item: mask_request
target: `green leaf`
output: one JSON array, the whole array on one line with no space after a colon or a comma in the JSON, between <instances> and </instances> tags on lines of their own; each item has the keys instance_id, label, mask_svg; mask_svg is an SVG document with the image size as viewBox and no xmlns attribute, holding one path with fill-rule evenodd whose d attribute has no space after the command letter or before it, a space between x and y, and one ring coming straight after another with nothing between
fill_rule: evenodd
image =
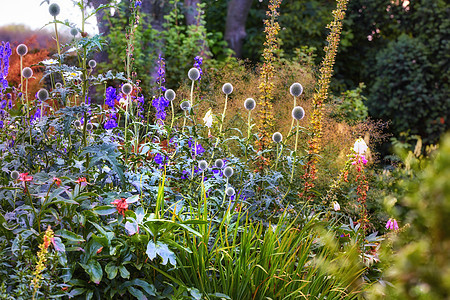
<instances>
[{"instance_id":1,"label":"green leaf","mask_svg":"<svg viewBox=\"0 0 450 300\"><path fill-rule=\"evenodd\" d=\"M108 279L112 280L113 279L116 277L119 269L119 267L115 265L114 264L113 262L109 262L105 267L105 271L107 274Z\"/></svg>"},{"instance_id":2,"label":"green leaf","mask_svg":"<svg viewBox=\"0 0 450 300\"><path fill-rule=\"evenodd\" d=\"M129 288L128 286L128 291L134 296L138 299L141 300L147 300L147 298L143 293L143 292L132 286L130 286Z\"/></svg>"},{"instance_id":3,"label":"green leaf","mask_svg":"<svg viewBox=\"0 0 450 300\"><path fill-rule=\"evenodd\" d=\"M97 206L99 207L95 207L92 211L97 214L100 215L109 215L114 213L118 211L117 210L116 207L112 206Z\"/></svg>"},{"instance_id":4,"label":"green leaf","mask_svg":"<svg viewBox=\"0 0 450 300\"><path fill-rule=\"evenodd\" d=\"M103 276L103 272L101 266L98 261L94 260L89 260L87 264L83 264L79 263L90 277L90 280L96 284L99 284Z\"/></svg>"},{"instance_id":5,"label":"green leaf","mask_svg":"<svg viewBox=\"0 0 450 300\"><path fill-rule=\"evenodd\" d=\"M70 241L77 242L81 242L85 241L84 238L79 235L76 234L65 229L62 229L57 231L56 230L55 235L56 235L66 239Z\"/></svg>"},{"instance_id":6,"label":"green leaf","mask_svg":"<svg viewBox=\"0 0 450 300\"><path fill-rule=\"evenodd\" d=\"M233 299L229 297L229 296L222 293L219 293L217 292L213 294L207 294L211 297L214 297L224 299L228 299L230 300Z\"/></svg>"},{"instance_id":7,"label":"green leaf","mask_svg":"<svg viewBox=\"0 0 450 300\"><path fill-rule=\"evenodd\" d=\"M128 270L127 270L125 266L119 266L119 268L120 274L122 278L129 279L130 274Z\"/></svg>"}]
</instances>

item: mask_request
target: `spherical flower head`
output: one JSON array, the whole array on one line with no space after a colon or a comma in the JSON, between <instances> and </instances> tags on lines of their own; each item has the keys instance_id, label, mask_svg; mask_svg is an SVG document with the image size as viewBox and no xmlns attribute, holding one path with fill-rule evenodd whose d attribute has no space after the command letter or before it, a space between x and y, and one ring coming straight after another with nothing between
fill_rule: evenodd
<instances>
[{"instance_id":1,"label":"spherical flower head","mask_svg":"<svg viewBox=\"0 0 450 300\"><path fill-rule=\"evenodd\" d=\"M364 155L368 148L368 147L364 140L361 137L357 139L354 144L353 151L359 155Z\"/></svg>"},{"instance_id":2,"label":"spherical flower head","mask_svg":"<svg viewBox=\"0 0 450 300\"><path fill-rule=\"evenodd\" d=\"M33 76L33 72L31 68L27 67L23 69L22 72L22 76L27 79L31 78Z\"/></svg>"},{"instance_id":3,"label":"spherical flower head","mask_svg":"<svg viewBox=\"0 0 450 300\"><path fill-rule=\"evenodd\" d=\"M233 91L233 87L231 83L225 83L222 88L223 93L224 93L228 95L232 93Z\"/></svg>"},{"instance_id":4,"label":"spherical flower head","mask_svg":"<svg viewBox=\"0 0 450 300\"><path fill-rule=\"evenodd\" d=\"M190 103L189 101L185 101L180 104L180 108L184 111L188 111L190 108Z\"/></svg>"},{"instance_id":5,"label":"spherical flower head","mask_svg":"<svg viewBox=\"0 0 450 300\"><path fill-rule=\"evenodd\" d=\"M232 187L228 187L226 190L226 194L230 197L234 195L235 195L235 189Z\"/></svg>"},{"instance_id":6,"label":"spherical flower head","mask_svg":"<svg viewBox=\"0 0 450 300\"><path fill-rule=\"evenodd\" d=\"M57 89L61 89L63 87L61 83L59 82L55 84L55 88Z\"/></svg>"},{"instance_id":7,"label":"spherical flower head","mask_svg":"<svg viewBox=\"0 0 450 300\"><path fill-rule=\"evenodd\" d=\"M58 16L60 12L60 6L58 4L54 3L52 3L49 7L49 11L50 15L56 18L57 14Z\"/></svg>"},{"instance_id":8,"label":"spherical flower head","mask_svg":"<svg viewBox=\"0 0 450 300\"><path fill-rule=\"evenodd\" d=\"M122 93L126 94L127 95L131 94L131 93L133 89L131 85L132 84L127 83L123 85L122 88Z\"/></svg>"},{"instance_id":9,"label":"spherical flower head","mask_svg":"<svg viewBox=\"0 0 450 300\"><path fill-rule=\"evenodd\" d=\"M77 121L74 121L74 126L76 127L80 127L81 126L81 122L79 120L75 120Z\"/></svg>"},{"instance_id":10,"label":"spherical flower head","mask_svg":"<svg viewBox=\"0 0 450 300\"><path fill-rule=\"evenodd\" d=\"M88 63L89 67L92 69L96 67L97 63L95 60L90 60Z\"/></svg>"},{"instance_id":11,"label":"spherical flower head","mask_svg":"<svg viewBox=\"0 0 450 300\"><path fill-rule=\"evenodd\" d=\"M203 119L204 123L205 121L205 126L208 126L206 127L211 128L213 121L213 116L212 111L210 108L205 115L205 117Z\"/></svg>"},{"instance_id":12,"label":"spherical flower head","mask_svg":"<svg viewBox=\"0 0 450 300\"><path fill-rule=\"evenodd\" d=\"M296 97L300 96L303 92L303 88L301 84L299 83L295 83L290 86L290 93L291 95Z\"/></svg>"},{"instance_id":13,"label":"spherical flower head","mask_svg":"<svg viewBox=\"0 0 450 300\"><path fill-rule=\"evenodd\" d=\"M86 123L86 128L89 132L90 131L93 129L93 124L92 123L88 123L87 125Z\"/></svg>"},{"instance_id":14,"label":"spherical flower head","mask_svg":"<svg viewBox=\"0 0 450 300\"><path fill-rule=\"evenodd\" d=\"M281 142L283 137L281 133L279 132L275 132L272 137L272 139L275 143L279 143Z\"/></svg>"},{"instance_id":15,"label":"spherical flower head","mask_svg":"<svg viewBox=\"0 0 450 300\"><path fill-rule=\"evenodd\" d=\"M304 118L305 114L305 112L303 108L299 106L296 106L292 111L292 117L297 120L300 120Z\"/></svg>"},{"instance_id":16,"label":"spherical flower head","mask_svg":"<svg viewBox=\"0 0 450 300\"><path fill-rule=\"evenodd\" d=\"M335 211L339 211L340 210L340 206L338 202L336 201L334 201L333 204L333 208Z\"/></svg>"},{"instance_id":17,"label":"spherical flower head","mask_svg":"<svg viewBox=\"0 0 450 300\"><path fill-rule=\"evenodd\" d=\"M215 161L215 165L216 167L221 169L223 167L224 163L224 161L222 159L218 159Z\"/></svg>"},{"instance_id":18,"label":"spherical flower head","mask_svg":"<svg viewBox=\"0 0 450 300\"><path fill-rule=\"evenodd\" d=\"M16 180L19 178L19 172L15 170L13 171L12 171L10 175L11 177L11 179Z\"/></svg>"},{"instance_id":19,"label":"spherical flower head","mask_svg":"<svg viewBox=\"0 0 450 300\"><path fill-rule=\"evenodd\" d=\"M77 36L79 31L78 30L77 28L71 28L70 33L73 37L76 37Z\"/></svg>"},{"instance_id":20,"label":"spherical flower head","mask_svg":"<svg viewBox=\"0 0 450 300\"><path fill-rule=\"evenodd\" d=\"M201 171L203 171L207 169L208 167L208 163L204 160L202 160L198 162L198 166Z\"/></svg>"},{"instance_id":21,"label":"spherical flower head","mask_svg":"<svg viewBox=\"0 0 450 300\"><path fill-rule=\"evenodd\" d=\"M41 101L46 101L48 99L49 95L48 91L45 89L40 89L37 94L37 98Z\"/></svg>"},{"instance_id":22,"label":"spherical flower head","mask_svg":"<svg viewBox=\"0 0 450 300\"><path fill-rule=\"evenodd\" d=\"M234 171L232 167L226 167L223 172L223 173L225 177L230 178L234 173Z\"/></svg>"},{"instance_id":23,"label":"spherical flower head","mask_svg":"<svg viewBox=\"0 0 450 300\"><path fill-rule=\"evenodd\" d=\"M399 228L397 221L393 218L390 218L387 223L386 225L386 229L394 230L398 230Z\"/></svg>"},{"instance_id":24,"label":"spherical flower head","mask_svg":"<svg viewBox=\"0 0 450 300\"><path fill-rule=\"evenodd\" d=\"M27 54L28 53L28 49L26 45L25 44L21 44L17 46L16 51L19 56L23 56Z\"/></svg>"},{"instance_id":25,"label":"spherical flower head","mask_svg":"<svg viewBox=\"0 0 450 300\"><path fill-rule=\"evenodd\" d=\"M254 99L252 98L248 98L244 101L244 105L245 109L249 110L250 111L254 109L256 105L256 103Z\"/></svg>"},{"instance_id":26,"label":"spherical flower head","mask_svg":"<svg viewBox=\"0 0 450 300\"><path fill-rule=\"evenodd\" d=\"M173 101L175 99L176 95L176 93L171 89L169 89L165 91L164 97L169 101Z\"/></svg>"},{"instance_id":27,"label":"spherical flower head","mask_svg":"<svg viewBox=\"0 0 450 300\"><path fill-rule=\"evenodd\" d=\"M195 81L199 79L200 75L200 73L198 69L196 68L191 68L188 72L188 77L190 80Z\"/></svg>"}]
</instances>

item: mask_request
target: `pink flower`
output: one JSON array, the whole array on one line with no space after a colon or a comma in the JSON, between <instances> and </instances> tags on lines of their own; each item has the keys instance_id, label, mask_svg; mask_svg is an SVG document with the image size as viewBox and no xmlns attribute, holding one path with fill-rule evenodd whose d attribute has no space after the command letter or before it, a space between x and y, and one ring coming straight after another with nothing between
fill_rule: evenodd
<instances>
[{"instance_id":1,"label":"pink flower","mask_svg":"<svg viewBox=\"0 0 450 300\"><path fill-rule=\"evenodd\" d=\"M29 173L20 173L19 176L18 180L24 182L32 181L33 179L34 178L30 175L27 174Z\"/></svg>"},{"instance_id":2,"label":"pink flower","mask_svg":"<svg viewBox=\"0 0 450 300\"><path fill-rule=\"evenodd\" d=\"M394 230L398 230L399 228L397 221L393 218L391 218L387 221L386 228L387 229Z\"/></svg>"},{"instance_id":3,"label":"pink flower","mask_svg":"<svg viewBox=\"0 0 450 300\"><path fill-rule=\"evenodd\" d=\"M367 165L368 160L366 159L364 155L358 155L354 158L356 159L352 162L352 166L353 165L361 163L365 165L366 163Z\"/></svg>"},{"instance_id":4,"label":"pink flower","mask_svg":"<svg viewBox=\"0 0 450 300\"><path fill-rule=\"evenodd\" d=\"M75 182L79 184L83 187L87 185L87 181L85 177L82 177L78 178Z\"/></svg>"},{"instance_id":5,"label":"pink flower","mask_svg":"<svg viewBox=\"0 0 450 300\"><path fill-rule=\"evenodd\" d=\"M335 211L339 211L340 210L340 206L338 202L334 201L333 204L333 208Z\"/></svg>"},{"instance_id":6,"label":"pink flower","mask_svg":"<svg viewBox=\"0 0 450 300\"><path fill-rule=\"evenodd\" d=\"M120 198L122 199L117 199L112 202L111 204L113 204L117 207L118 213L123 215L124 217L125 215L125 211L128 210L128 204L126 199L124 198Z\"/></svg>"}]
</instances>

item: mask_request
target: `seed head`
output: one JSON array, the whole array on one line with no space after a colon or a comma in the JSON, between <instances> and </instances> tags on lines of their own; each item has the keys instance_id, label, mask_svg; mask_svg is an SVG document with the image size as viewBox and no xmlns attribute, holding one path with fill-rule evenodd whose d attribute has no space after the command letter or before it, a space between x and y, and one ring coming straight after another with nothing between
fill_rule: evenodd
<instances>
[{"instance_id":1,"label":"seed head","mask_svg":"<svg viewBox=\"0 0 450 300\"><path fill-rule=\"evenodd\" d=\"M48 91L45 89L40 89L37 94L37 98L41 101L44 101L48 99L49 95Z\"/></svg>"},{"instance_id":2,"label":"seed head","mask_svg":"<svg viewBox=\"0 0 450 300\"><path fill-rule=\"evenodd\" d=\"M49 7L49 11L50 15L51 15L56 18L57 14L58 16L60 12L60 6L58 4L54 3L52 3Z\"/></svg>"},{"instance_id":3,"label":"seed head","mask_svg":"<svg viewBox=\"0 0 450 300\"><path fill-rule=\"evenodd\" d=\"M203 171L207 169L208 167L208 163L204 160L202 160L198 162L198 166L201 171Z\"/></svg>"},{"instance_id":4,"label":"seed head","mask_svg":"<svg viewBox=\"0 0 450 300\"><path fill-rule=\"evenodd\" d=\"M10 175L13 180L17 180L19 177L19 172L15 170L13 171L12 171Z\"/></svg>"},{"instance_id":5,"label":"seed head","mask_svg":"<svg viewBox=\"0 0 450 300\"><path fill-rule=\"evenodd\" d=\"M175 99L176 95L176 93L171 89L167 89L164 95L164 96L167 100L172 101Z\"/></svg>"},{"instance_id":6,"label":"seed head","mask_svg":"<svg viewBox=\"0 0 450 300\"><path fill-rule=\"evenodd\" d=\"M188 72L188 77L190 80L195 81L199 79L200 75L200 73L198 69L196 68L191 68Z\"/></svg>"},{"instance_id":7,"label":"seed head","mask_svg":"<svg viewBox=\"0 0 450 300\"><path fill-rule=\"evenodd\" d=\"M255 108L256 104L255 100L252 98L247 98L244 103L244 107L248 110L253 110Z\"/></svg>"},{"instance_id":8,"label":"seed head","mask_svg":"<svg viewBox=\"0 0 450 300\"><path fill-rule=\"evenodd\" d=\"M90 60L88 63L89 67L92 69L96 67L97 63L95 60Z\"/></svg>"},{"instance_id":9,"label":"seed head","mask_svg":"<svg viewBox=\"0 0 450 300\"><path fill-rule=\"evenodd\" d=\"M76 37L77 36L79 31L78 30L78 29L74 27L75 28L71 28L70 33L73 37Z\"/></svg>"},{"instance_id":10,"label":"seed head","mask_svg":"<svg viewBox=\"0 0 450 300\"><path fill-rule=\"evenodd\" d=\"M283 137L281 133L279 132L275 132L272 137L272 139L275 143L279 143L281 142Z\"/></svg>"},{"instance_id":11,"label":"seed head","mask_svg":"<svg viewBox=\"0 0 450 300\"><path fill-rule=\"evenodd\" d=\"M232 167L226 167L223 172L223 173L225 176L225 177L229 178L233 175L234 171Z\"/></svg>"},{"instance_id":12,"label":"seed head","mask_svg":"<svg viewBox=\"0 0 450 300\"><path fill-rule=\"evenodd\" d=\"M303 118L305 114L305 112L303 108L299 106L296 106L292 111L292 117L297 120L299 120L303 119Z\"/></svg>"},{"instance_id":13,"label":"seed head","mask_svg":"<svg viewBox=\"0 0 450 300\"><path fill-rule=\"evenodd\" d=\"M123 85L122 88L122 93L126 94L127 95L131 94L131 93L133 89L131 85L132 84L127 83Z\"/></svg>"},{"instance_id":14,"label":"seed head","mask_svg":"<svg viewBox=\"0 0 450 300\"><path fill-rule=\"evenodd\" d=\"M87 125L86 123L86 130L91 131L93 128L93 124L92 123L88 123Z\"/></svg>"},{"instance_id":15,"label":"seed head","mask_svg":"<svg viewBox=\"0 0 450 300\"><path fill-rule=\"evenodd\" d=\"M228 95L232 93L233 91L233 87L231 83L225 83L222 88L223 93L224 93Z\"/></svg>"},{"instance_id":16,"label":"seed head","mask_svg":"<svg viewBox=\"0 0 450 300\"><path fill-rule=\"evenodd\" d=\"M189 101L185 101L181 103L180 106L183 111L186 111L190 109L190 103Z\"/></svg>"},{"instance_id":17,"label":"seed head","mask_svg":"<svg viewBox=\"0 0 450 300\"><path fill-rule=\"evenodd\" d=\"M299 83L293 83L290 87L290 94L293 96L297 97L301 95L303 91L303 88L301 84Z\"/></svg>"},{"instance_id":18,"label":"seed head","mask_svg":"<svg viewBox=\"0 0 450 300\"><path fill-rule=\"evenodd\" d=\"M224 163L222 159L218 159L215 161L215 165L216 167L221 169L223 167Z\"/></svg>"},{"instance_id":19,"label":"seed head","mask_svg":"<svg viewBox=\"0 0 450 300\"><path fill-rule=\"evenodd\" d=\"M81 122L79 120L75 120L77 121L74 121L74 126L76 127L80 127L81 126Z\"/></svg>"},{"instance_id":20,"label":"seed head","mask_svg":"<svg viewBox=\"0 0 450 300\"><path fill-rule=\"evenodd\" d=\"M62 84L59 82L55 84L55 88L58 89L62 88Z\"/></svg>"},{"instance_id":21,"label":"seed head","mask_svg":"<svg viewBox=\"0 0 450 300\"><path fill-rule=\"evenodd\" d=\"M19 56L23 56L27 54L28 53L28 49L26 45L25 44L21 44L17 46L16 51Z\"/></svg>"},{"instance_id":22,"label":"seed head","mask_svg":"<svg viewBox=\"0 0 450 300\"><path fill-rule=\"evenodd\" d=\"M231 197L231 196L235 195L235 189L232 187L228 187L226 190L226 194Z\"/></svg>"},{"instance_id":23,"label":"seed head","mask_svg":"<svg viewBox=\"0 0 450 300\"><path fill-rule=\"evenodd\" d=\"M22 76L27 79L31 78L33 76L33 72L31 68L27 67L23 69L22 72Z\"/></svg>"}]
</instances>

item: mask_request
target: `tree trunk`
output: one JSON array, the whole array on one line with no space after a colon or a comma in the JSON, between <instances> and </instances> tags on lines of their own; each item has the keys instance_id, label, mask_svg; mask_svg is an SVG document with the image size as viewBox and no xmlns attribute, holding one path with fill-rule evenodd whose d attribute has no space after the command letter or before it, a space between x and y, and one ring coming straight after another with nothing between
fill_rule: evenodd
<instances>
[{"instance_id":1,"label":"tree trunk","mask_svg":"<svg viewBox=\"0 0 450 300\"><path fill-rule=\"evenodd\" d=\"M185 9L184 14L187 26L192 25L200 25L197 22L198 15L199 13L197 9L197 6L200 2L200 0L184 0L184 7Z\"/></svg>"},{"instance_id":2,"label":"tree trunk","mask_svg":"<svg viewBox=\"0 0 450 300\"><path fill-rule=\"evenodd\" d=\"M252 2L252 0L231 0L228 5L226 24L225 35L225 39L230 47L235 53L235 57L241 57L242 51L243 42L246 36L245 25Z\"/></svg>"}]
</instances>

